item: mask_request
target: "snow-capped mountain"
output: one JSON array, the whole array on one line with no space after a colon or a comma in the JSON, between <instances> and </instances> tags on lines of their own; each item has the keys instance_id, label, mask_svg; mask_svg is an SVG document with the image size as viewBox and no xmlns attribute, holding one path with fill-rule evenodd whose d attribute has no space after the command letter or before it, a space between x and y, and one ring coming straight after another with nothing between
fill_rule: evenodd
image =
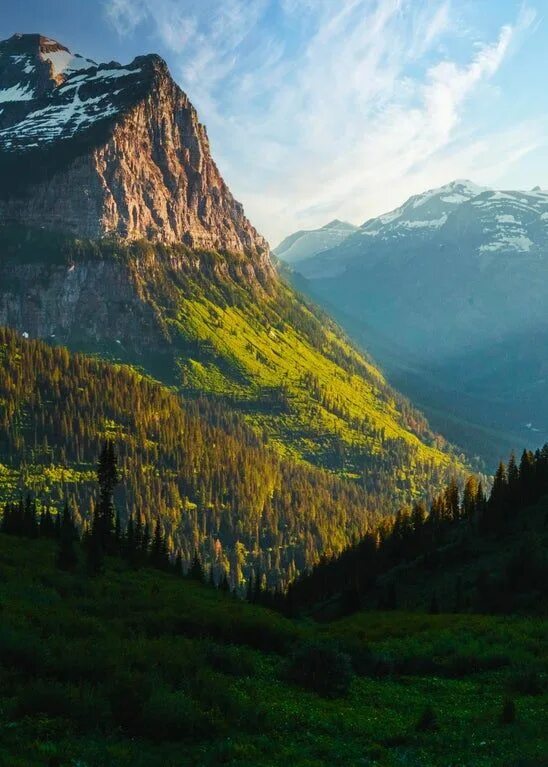
<instances>
[{"instance_id":1,"label":"snow-capped mountain","mask_svg":"<svg viewBox=\"0 0 548 767\"><path fill-rule=\"evenodd\" d=\"M548 401L548 367L539 345L548 335L548 191L536 187L530 191L497 191L460 180L413 197L392 212L367 221L337 247L299 262L297 270L307 281L299 286L327 303L351 332L359 336L394 376L396 384L424 404L431 395L426 395L425 380L451 388L451 406L469 396L480 397L482 411L494 413L493 401L500 403L500 424L513 428L528 422L548 434L548 406L540 405L534 392L543 392L542 401ZM411 369L420 380L413 390L406 384ZM456 415L470 421L470 411Z\"/></svg>"},{"instance_id":2,"label":"snow-capped mountain","mask_svg":"<svg viewBox=\"0 0 548 767\"><path fill-rule=\"evenodd\" d=\"M463 203L469 201L487 190L467 180L456 180L446 185L412 197L400 207L391 212L369 220L364 223L360 229L361 233L367 236L380 236L384 239L401 237L410 233L428 236L428 234L441 228L455 209Z\"/></svg>"},{"instance_id":3,"label":"snow-capped mountain","mask_svg":"<svg viewBox=\"0 0 548 767\"><path fill-rule=\"evenodd\" d=\"M130 89L135 89L144 78L143 66L135 62L127 68L115 63L99 65L93 61L72 53L57 42L39 35L16 35L0 44L0 151L16 150L20 152L45 146L59 140L69 139L91 127L94 123L107 119L122 110Z\"/></svg>"},{"instance_id":4,"label":"snow-capped mountain","mask_svg":"<svg viewBox=\"0 0 548 767\"><path fill-rule=\"evenodd\" d=\"M80 236L93 237L111 234L130 239L146 238L267 257L268 245L246 219L241 205L234 200L211 157L207 134L188 98L171 77L165 62L156 55L139 56L127 66L114 62L100 64L70 52L67 48L46 36L18 34L0 43L0 221L69 231Z\"/></svg>"},{"instance_id":5,"label":"snow-capped mountain","mask_svg":"<svg viewBox=\"0 0 548 767\"><path fill-rule=\"evenodd\" d=\"M359 228L355 225L335 219L319 229L311 230L300 230L286 237L273 251L276 256L289 264L294 264L322 252L337 246Z\"/></svg>"}]
</instances>

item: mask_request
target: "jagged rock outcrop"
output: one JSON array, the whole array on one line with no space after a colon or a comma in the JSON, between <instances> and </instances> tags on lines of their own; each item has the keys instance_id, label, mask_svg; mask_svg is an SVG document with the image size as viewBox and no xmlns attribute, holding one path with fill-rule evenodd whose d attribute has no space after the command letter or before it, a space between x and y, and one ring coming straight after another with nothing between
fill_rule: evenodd
<instances>
[{"instance_id":1,"label":"jagged rock outcrop","mask_svg":"<svg viewBox=\"0 0 548 767\"><path fill-rule=\"evenodd\" d=\"M181 242L195 248L214 249L256 257L268 254L268 245L246 218L241 204L234 199L212 159L207 134L187 96L172 79L164 61L156 55L138 57L126 67L116 63L100 64L73 54L54 41L39 35L16 35L0 44L0 223L13 223L66 231L77 236L94 238L109 235L130 239L150 239L170 243ZM268 258L263 259L266 270L271 268Z\"/></svg>"}]
</instances>

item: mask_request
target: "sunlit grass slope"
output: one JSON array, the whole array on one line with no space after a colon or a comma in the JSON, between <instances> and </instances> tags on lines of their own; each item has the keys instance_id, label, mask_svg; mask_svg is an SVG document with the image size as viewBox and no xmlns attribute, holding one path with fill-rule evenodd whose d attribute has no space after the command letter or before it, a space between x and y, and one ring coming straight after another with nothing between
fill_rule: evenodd
<instances>
[{"instance_id":1,"label":"sunlit grass slope","mask_svg":"<svg viewBox=\"0 0 548 767\"><path fill-rule=\"evenodd\" d=\"M389 386L378 368L351 345L334 322L277 278L263 285L257 280L243 280L230 256L224 257L230 268L219 270L213 255L204 255L201 269L173 269L166 260L142 246L155 265L147 271L147 286L141 273L133 276L142 291L162 298L158 312L171 337L177 361L179 384L186 393L217 398L243 413L252 424L260 428L279 449L326 468L357 477L377 471L379 475L389 467L409 498L424 491L424 477L461 468L444 439L432 432L423 416Z\"/></svg>"}]
</instances>

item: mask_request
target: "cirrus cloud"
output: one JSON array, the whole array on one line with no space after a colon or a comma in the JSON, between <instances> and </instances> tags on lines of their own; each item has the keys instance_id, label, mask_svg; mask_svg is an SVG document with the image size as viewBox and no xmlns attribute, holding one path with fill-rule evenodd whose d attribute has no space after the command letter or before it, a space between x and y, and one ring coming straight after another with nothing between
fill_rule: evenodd
<instances>
[{"instance_id":1,"label":"cirrus cloud","mask_svg":"<svg viewBox=\"0 0 548 767\"><path fill-rule=\"evenodd\" d=\"M480 182L492 182L493 176L544 141L546 126L527 122L499 128L474 119L473 99L497 98L491 83L507 59L534 27L536 13L522 6L515 18L502 24L491 40L471 40L459 12L448 0L282 0L202 0L106 0L105 14L121 35L152 34L162 48L179 83L189 93L209 131L216 159L236 195L243 201L250 219L275 242L293 229L320 225L333 216L359 222L401 203L406 196L455 177L473 175ZM512 142L502 161L493 154L505 139Z\"/></svg>"}]
</instances>

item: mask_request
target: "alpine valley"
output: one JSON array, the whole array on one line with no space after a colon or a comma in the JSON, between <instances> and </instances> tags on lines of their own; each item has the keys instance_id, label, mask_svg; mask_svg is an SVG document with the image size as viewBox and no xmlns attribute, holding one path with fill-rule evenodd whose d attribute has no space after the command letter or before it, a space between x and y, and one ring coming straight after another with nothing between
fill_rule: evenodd
<instances>
[{"instance_id":1,"label":"alpine valley","mask_svg":"<svg viewBox=\"0 0 548 767\"><path fill-rule=\"evenodd\" d=\"M287 237L273 253L235 200L212 157L207 131L160 56L142 55L125 64L93 61L40 34L16 34L0 43L0 767L546 767L548 558L548 443L544 447L546 262L548 193L494 192L460 181L413 198L398 210L357 227L339 220ZM198 77L174 63L182 81L212 97L203 73L224 68L245 74L235 90L260 98L262 119L249 128L274 135L268 103L271 67L289 76L284 50L246 33L263 13L270 27L292 14L284 33L317 67L337 27L352 32L336 70L369 91L361 66L347 67L359 45L368 66L378 55L389 3L128 2L28 0L4 5L1 22L13 29L30 7L54 29L69 29L99 52L120 44L129 59L145 40L180 42ZM347 150L339 103L325 87L331 56L315 71L298 72L295 128L328 137L332 123L315 124L311 87L335 114L337 146ZM426 25L430 1L416 17L414 3L392 3L402 25L413 19L413 37L438 39L449 3ZM480 50L469 71L456 77L458 90L499 53ZM222 99L210 98L225 131L235 124ZM166 32L156 33L152 22L166 11ZM363 13L372 34L361 24L350 30L356 12ZM252 61L260 64L257 78L244 76ZM501 450L510 455L485 477ZM379 60L383 68L398 63L392 54ZM441 83L453 67L436 67ZM416 69L420 45L408 53Z\"/></svg>"},{"instance_id":2,"label":"alpine valley","mask_svg":"<svg viewBox=\"0 0 548 767\"><path fill-rule=\"evenodd\" d=\"M358 344L366 344L388 375L389 381L408 395L428 416L432 424L469 454L481 457L490 469L516 445L539 446L548 436L548 421L545 348L548 331L545 306L548 300L548 193L537 187L529 191L496 191L459 179L440 188L416 195L392 212L369 220L334 248L318 250L292 266L291 281L329 307Z\"/></svg>"},{"instance_id":3,"label":"alpine valley","mask_svg":"<svg viewBox=\"0 0 548 767\"><path fill-rule=\"evenodd\" d=\"M17 496L21 485L54 498L66 495L80 525L89 517L94 464L103 439L115 439L125 480L118 501L123 523L138 509L151 524L159 517L170 546L189 564L195 551L227 573L238 588L255 568L272 586L294 576L324 553L336 551L411 500L434 493L451 473L461 474L463 464L443 438L433 433L424 417L388 385L372 361L354 348L335 324L277 277L266 241L257 233L228 189L212 159L205 127L158 55L141 56L128 64L100 64L71 53L56 41L37 35L16 35L0 44L0 311L3 365L0 374L2 495Z\"/></svg>"}]
</instances>

